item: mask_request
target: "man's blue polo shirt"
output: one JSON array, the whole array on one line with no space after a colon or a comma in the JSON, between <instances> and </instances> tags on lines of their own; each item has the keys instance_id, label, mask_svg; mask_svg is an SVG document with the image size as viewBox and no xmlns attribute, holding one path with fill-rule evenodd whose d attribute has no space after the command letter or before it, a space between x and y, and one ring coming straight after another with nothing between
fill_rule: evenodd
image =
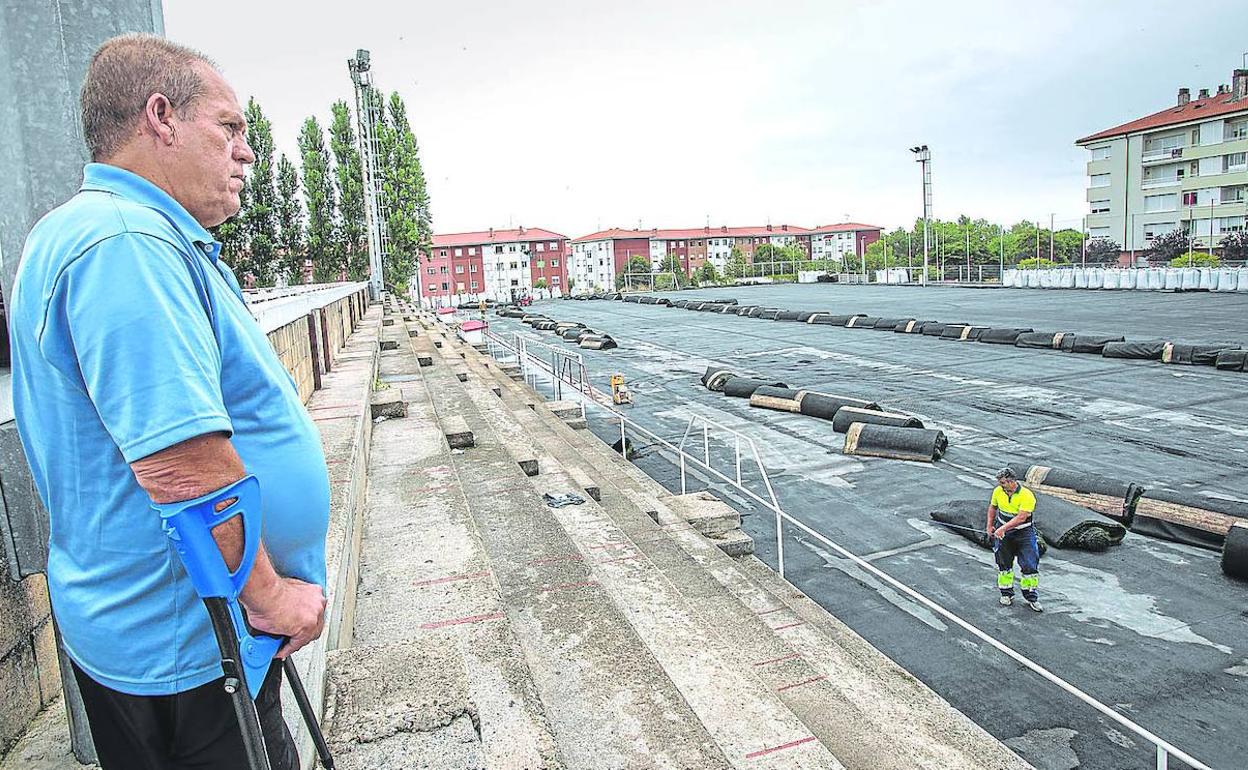
<instances>
[{"instance_id":1,"label":"man's blue polo shirt","mask_svg":"<svg viewBox=\"0 0 1248 770\"><path fill-rule=\"evenodd\" d=\"M217 259L221 245L170 196L140 176L106 164L88 164L80 192L35 225L26 242L10 307L14 406L19 432L41 497L50 514L50 544L47 576L53 609L69 655L90 677L115 690L136 695L170 694L194 688L221 676L218 652L206 613L128 464L200 434L228 433L248 472L259 478L263 503L263 540L278 573L324 586L329 483L321 442L291 379L247 309L232 271Z\"/></svg>"}]
</instances>

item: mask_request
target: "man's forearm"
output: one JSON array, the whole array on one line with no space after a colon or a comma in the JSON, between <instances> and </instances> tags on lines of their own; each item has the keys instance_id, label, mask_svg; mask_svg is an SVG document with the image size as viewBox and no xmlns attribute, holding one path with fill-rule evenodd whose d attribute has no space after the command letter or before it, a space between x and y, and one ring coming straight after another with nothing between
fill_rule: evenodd
<instances>
[{"instance_id":1,"label":"man's forearm","mask_svg":"<svg viewBox=\"0 0 1248 770\"><path fill-rule=\"evenodd\" d=\"M185 441L137 461L131 466L137 480L155 503L164 504L197 498L233 483L245 475L245 466L225 434L205 434ZM237 570L243 554L244 534L242 520L237 515L213 529L213 536L230 571ZM243 601L247 604L275 590L279 579L265 551L261 545L242 595Z\"/></svg>"},{"instance_id":2,"label":"man's forearm","mask_svg":"<svg viewBox=\"0 0 1248 770\"><path fill-rule=\"evenodd\" d=\"M1007 532L1025 523L1030 517L1030 512L1021 512L1012 518L1001 527L1002 530Z\"/></svg>"}]
</instances>

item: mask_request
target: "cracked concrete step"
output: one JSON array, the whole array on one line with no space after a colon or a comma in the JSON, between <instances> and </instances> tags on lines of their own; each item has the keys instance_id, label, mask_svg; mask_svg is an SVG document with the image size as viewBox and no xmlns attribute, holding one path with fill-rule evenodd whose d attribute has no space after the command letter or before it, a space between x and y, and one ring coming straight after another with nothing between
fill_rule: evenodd
<instances>
[{"instance_id":1,"label":"cracked concrete step","mask_svg":"<svg viewBox=\"0 0 1248 770\"><path fill-rule=\"evenodd\" d=\"M841 767L839 763L771 689L758 678L753 659L743 659L739 629L727 628L723 614L706 612L704 605L712 599L706 592L684 593L668 579L668 570L649 561L652 555L670 559L670 553L662 553L664 535L642 511L616 490L605 490L604 509L586 505L555 510L565 530L577 541L580 557L599 575L650 649L711 731L734 765L792 767ZM577 453L548 430L531 408L533 400L517 399L514 388L504 398L513 408L510 417L523 422L560 461L569 467L577 467ZM631 513L634 525L644 520L650 531L636 533L647 545L630 542L630 533L619 528L615 522ZM714 583L696 574L703 589ZM719 588L720 600L736 601ZM675 574L676 580L691 583L687 575ZM697 565L686 564L683 568L701 571ZM783 655L772 649L766 654L776 657ZM490 399L481 406L498 407ZM771 635L765 627L755 633Z\"/></svg>"},{"instance_id":2,"label":"cracked concrete step","mask_svg":"<svg viewBox=\"0 0 1248 770\"><path fill-rule=\"evenodd\" d=\"M417 363L409 351L405 358L384 361L381 374L401 383L409 413L408 419L388 421L375 425L369 461L370 489L360 556L360 572L351 656L408 669L412 676L424 676L427 660L418 653L430 646L454 647L466 676L467 696L475 715L475 730L487 767L511 770L564 767L520 645L501 610L502 600L467 509L462 488L458 485ZM401 734L388 741L389 747L373 747L360 754L359 767L425 767L447 770L465 766L452 760L447 765L419 762L426 748L438 756L437 744L419 745L426 737ZM400 690L390 688L388 705L376 698L379 723L409 707L411 699ZM349 721L328 718L325 725L332 741L359 740ZM460 725L445 735L467 739ZM395 758L371 752L392 750ZM331 686L340 674L336 671L330 675ZM391 676L378 669L373 677ZM368 650L385 648L374 657ZM407 754L410 766L398 760Z\"/></svg>"},{"instance_id":3,"label":"cracked concrete step","mask_svg":"<svg viewBox=\"0 0 1248 770\"><path fill-rule=\"evenodd\" d=\"M464 415L478 437L478 446L450 459L463 489L472 491L467 505L489 554L491 567L505 599L503 610L520 639L560 749L570 768L626 767L723 768L731 766L708 733L600 585L580 560L566 558L576 550L564 531L463 389L471 383L460 383L437 366L428 384L440 415ZM484 398L496 399L487 389Z\"/></svg>"}]
</instances>

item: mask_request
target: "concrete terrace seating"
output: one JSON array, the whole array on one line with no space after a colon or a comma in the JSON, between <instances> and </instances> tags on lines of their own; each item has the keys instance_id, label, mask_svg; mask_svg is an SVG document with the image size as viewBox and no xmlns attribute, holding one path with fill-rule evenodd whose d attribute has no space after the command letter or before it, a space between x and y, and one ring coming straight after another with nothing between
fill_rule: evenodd
<instances>
[{"instance_id":1,"label":"concrete terrace seating","mask_svg":"<svg viewBox=\"0 0 1248 770\"><path fill-rule=\"evenodd\" d=\"M752 557L730 558L720 543L695 529L698 495L673 496L588 431L573 427L580 413L547 403L510 371L421 312L417 318L382 328L383 339L399 343L380 354L378 383L407 405L407 416L387 417L373 427L351 644L330 654L325 724L340 768L642 768L1022 768L1027 764ZM545 506L542 494L580 494L583 504L556 508ZM717 537L732 529L732 516L709 515Z\"/></svg>"}]
</instances>

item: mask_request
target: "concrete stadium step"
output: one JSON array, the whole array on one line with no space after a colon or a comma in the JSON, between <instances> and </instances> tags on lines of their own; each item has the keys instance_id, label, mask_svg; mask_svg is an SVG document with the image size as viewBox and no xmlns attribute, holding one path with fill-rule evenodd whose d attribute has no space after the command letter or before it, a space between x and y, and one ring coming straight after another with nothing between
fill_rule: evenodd
<instances>
[{"instance_id":1,"label":"concrete stadium step","mask_svg":"<svg viewBox=\"0 0 1248 770\"><path fill-rule=\"evenodd\" d=\"M731 681L749 692L746 705L786 713L766 729L793 730L796 722L803 733L756 732L752 746L739 755L758 764L770 752L783 767L802 766L801 759L785 752L816 749L821 736L809 730L810 721L795 718L793 704L813 713L820 705L817 695L797 691L820 680L819 675L804 669L772 628L714 581L701 566L680 551L667 532L648 515L649 506L620 491L609 478L603 482L601 512L587 506L557 511L570 533L580 532L581 554L584 560L625 573L604 577L653 653L661 659L688 699L714 698L723 710L725 696L714 691ZM503 402L513 408L509 416L525 426L562 466L577 467L585 455L560 439L531 407L537 405L517 388L506 388ZM701 669L683 680L667 649L691 636L700 640L696 661L678 661L686 667L692 662ZM680 632L676 638L655 632L652 612L665 618L679 617ZM716 549L682 520L686 536L700 540L703 548ZM768 663L782 664L764 670ZM831 751L825 761L833 762ZM469 366L478 366L470 357Z\"/></svg>"},{"instance_id":2,"label":"concrete stadium step","mask_svg":"<svg viewBox=\"0 0 1248 770\"><path fill-rule=\"evenodd\" d=\"M333 653L329 673L329 736L341 768L458 768L473 766L515 769L564 767L521 647L502 609L503 602L468 511L464 494L449 464L450 450L445 446L414 354L402 350L382 355L378 379L390 390L398 390L408 407L408 416L374 425L369 469L370 491L361 548L360 579L355 610L354 647ZM476 757L485 760L479 766L465 761ZM464 675L447 677L452 669Z\"/></svg>"},{"instance_id":3,"label":"concrete stadium step","mask_svg":"<svg viewBox=\"0 0 1248 770\"><path fill-rule=\"evenodd\" d=\"M753 662L777 675L773 684L793 709L847 766L866 768L936 768L1027 767L1011 751L778 576L752 557L745 561L757 569L748 571L740 560L726 558L686 525L687 516L674 514L664 502L687 508L695 496L675 497L592 435L565 429L551 412L546 426L552 436L559 435L595 472L608 502L613 486L655 515L674 541L738 602L717 602L712 610L727 618L736 611L739 624L748 624L766 615L772 635L782 637L785 646L766 658L766 641L755 639L756 657ZM543 406L533 403L537 395L531 393L522 399L539 415ZM701 585L702 595L717 596L713 586ZM634 520L643 533L633 541L643 540L648 523ZM783 601L795 593L801 599L794 607ZM755 617L739 614L739 604L747 608Z\"/></svg>"},{"instance_id":4,"label":"concrete stadium step","mask_svg":"<svg viewBox=\"0 0 1248 770\"><path fill-rule=\"evenodd\" d=\"M439 416L457 414L465 418L477 437L477 446L450 458L458 482L467 493L468 511L476 523L504 602L502 610L515 628L562 755L570 768L624 767L724 768L733 766L630 626L584 561L562 527L464 389L482 383L460 382L441 365L423 370ZM423 334L412 342L428 345ZM486 388L487 398L498 399Z\"/></svg>"},{"instance_id":5,"label":"concrete stadium step","mask_svg":"<svg viewBox=\"0 0 1248 770\"><path fill-rule=\"evenodd\" d=\"M840 764L762 682L751 667L735 664L730 642L694 608L644 553L634 547L601 507L589 500L583 504L551 510L549 519L563 530L566 548L551 558L575 563L606 590L613 609L624 614L638 636L634 656L647 650L661 666L660 678L670 679L734 766L748 768L840 768ZM509 410L485 383L468 381L469 394L484 421L509 448L527 443L518 420L536 417L521 405L519 413ZM576 489L573 476L564 469L565 458L544 458L543 476L532 480L535 494ZM448 346L442 353L448 357L458 353ZM619 495L614 495L616 504L629 504ZM635 517L645 517L634 508Z\"/></svg>"}]
</instances>

